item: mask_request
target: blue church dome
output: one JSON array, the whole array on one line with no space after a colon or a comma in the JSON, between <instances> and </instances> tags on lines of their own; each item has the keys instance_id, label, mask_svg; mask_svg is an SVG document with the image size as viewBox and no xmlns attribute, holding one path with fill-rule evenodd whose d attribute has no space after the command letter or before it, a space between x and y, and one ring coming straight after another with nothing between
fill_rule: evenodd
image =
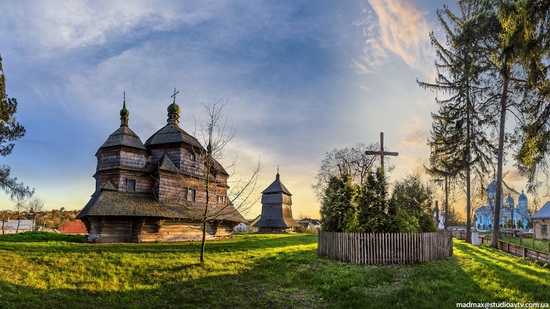
<instances>
[{"instance_id":1,"label":"blue church dome","mask_svg":"<svg viewBox=\"0 0 550 309\"><path fill-rule=\"evenodd\" d=\"M488 186L487 189L488 192L496 192L496 181L491 182Z\"/></svg>"},{"instance_id":2,"label":"blue church dome","mask_svg":"<svg viewBox=\"0 0 550 309\"><path fill-rule=\"evenodd\" d=\"M509 194L508 197L506 199L506 205L512 205L513 207L514 203L514 200Z\"/></svg>"},{"instance_id":3,"label":"blue church dome","mask_svg":"<svg viewBox=\"0 0 550 309\"><path fill-rule=\"evenodd\" d=\"M522 192L520 196L518 197L518 201L527 201L527 196L525 195L523 189Z\"/></svg>"}]
</instances>

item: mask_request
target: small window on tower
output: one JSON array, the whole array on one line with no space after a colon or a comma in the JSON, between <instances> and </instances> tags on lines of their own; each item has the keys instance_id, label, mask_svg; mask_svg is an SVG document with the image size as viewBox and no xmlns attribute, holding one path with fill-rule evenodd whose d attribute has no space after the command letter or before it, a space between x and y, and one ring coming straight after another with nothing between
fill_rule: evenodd
<instances>
[{"instance_id":1,"label":"small window on tower","mask_svg":"<svg viewBox=\"0 0 550 309\"><path fill-rule=\"evenodd\" d=\"M195 153L191 153L190 157L192 161L196 161L196 157Z\"/></svg>"},{"instance_id":2,"label":"small window on tower","mask_svg":"<svg viewBox=\"0 0 550 309\"><path fill-rule=\"evenodd\" d=\"M220 203L224 203L224 196L222 195L218 195L217 198L217 202Z\"/></svg>"},{"instance_id":3,"label":"small window on tower","mask_svg":"<svg viewBox=\"0 0 550 309\"><path fill-rule=\"evenodd\" d=\"M548 235L548 232L547 225L541 225L541 234L544 235Z\"/></svg>"},{"instance_id":4,"label":"small window on tower","mask_svg":"<svg viewBox=\"0 0 550 309\"><path fill-rule=\"evenodd\" d=\"M136 185L136 180L132 179L128 179L127 182L127 191L135 191Z\"/></svg>"}]
</instances>

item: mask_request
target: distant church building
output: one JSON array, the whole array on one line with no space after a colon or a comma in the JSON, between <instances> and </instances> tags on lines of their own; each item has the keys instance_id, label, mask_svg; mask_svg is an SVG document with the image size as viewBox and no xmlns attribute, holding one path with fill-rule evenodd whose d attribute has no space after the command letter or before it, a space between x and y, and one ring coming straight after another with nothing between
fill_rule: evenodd
<instances>
[{"instance_id":1,"label":"distant church building","mask_svg":"<svg viewBox=\"0 0 550 309\"><path fill-rule=\"evenodd\" d=\"M88 240L92 242L124 242L185 241L201 239L201 220L204 214L206 198L206 176L210 179L207 232L207 239L233 237L233 228L240 222L246 221L230 202L227 196L227 180L229 176L225 169L209 155L197 139L178 127L180 108L175 102L175 94L174 101L169 106L167 124L150 137L144 145L140 139L128 126L129 112L126 107L125 99L120 114L121 126L112 133L96 153L97 161L95 193L76 218L83 220L88 232Z\"/></svg>"},{"instance_id":2,"label":"distant church building","mask_svg":"<svg viewBox=\"0 0 550 309\"><path fill-rule=\"evenodd\" d=\"M502 198L500 216L499 226L503 228L507 224L513 222L512 227L525 229L531 219L530 213L528 207L528 201L527 196L522 192L518 199L518 203L516 207L514 204L514 200L509 194L504 203L504 198ZM475 210L476 222L476 228L484 230L493 228L493 217L495 205L496 191L496 181L494 181L487 186L487 205L479 207Z\"/></svg>"},{"instance_id":3,"label":"distant church building","mask_svg":"<svg viewBox=\"0 0 550 309\"><path fill-rule=\"evenodd\" d=\"M292 217L292 211L291 207L292 203L292 195L280 180L280 176L279 171L277 171L276 178L262 193L262 210L260 219L252 226L258 228L259 233L279 233L290 232L295 228L300 226Z\"/></svg>"}]
</instances>

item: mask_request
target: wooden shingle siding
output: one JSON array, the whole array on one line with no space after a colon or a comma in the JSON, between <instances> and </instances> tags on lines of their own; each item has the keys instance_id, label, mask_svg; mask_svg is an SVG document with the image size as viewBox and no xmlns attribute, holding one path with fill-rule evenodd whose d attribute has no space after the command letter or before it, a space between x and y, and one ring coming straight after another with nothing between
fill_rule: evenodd
<instances>
[{"instance_id":1,"label":"wooden shingle siding","mask_svg":"<svg viewBox=\"0 0 550 309\"><path fill-rule=\"evenodd\" d=\"M112 181L115 186L116 186L118 191L126 191L127 187L127 180L132 179L136 180L136 184L135 191L138 192L150 193L152 191L153 183L153 178L150 176L142 172L138 172L121 170L112 170L114 171L109 171L98 174L96 174L96 192L99 192L108 181Z\"/></svg>"},{"instance_id":2,"label":"wooden shingle siding","mask_svg":"<svg viewBox=\"0 0 550 309\"><path fill-rule=\"evenodd\" d=\"M147 162L146 153L144 150L135 150L131 148L124 148L120 149L113 149L103 150L98 153L98 159L97 170L103 170L117 168L121 167L124 168L135 168L140 169L144 168Z\"/></svg>"},{"instance_id":3,"label":"wooden shingle siding","mask_svg":"<svg viewBox=\"0 0 550 309\"><path fill-rule=\"evenodd\" d=\"M208 189L209 201L207 217L208 222L206 231L208 240L233 236L233 227L239 223L246 221L229 201L227 194L227 180L229 176L221 164L213 159L206 160L205 150L197 139L178 127L179 116L173 113L180 109L175 107L173 102L166 126L160 129L143 144L139 138L128 126L128 110L122 109L126 118L121 120L121 127L112 133L96 153L97 161L96 178L96 190L89 201L77 217L83 221L88 231L88 239L92 242L128 242L179 241L199 240L201 236L201 223L203 219L206 201L206 178L210 184ZM187 198L190 191L193 198Z\"/></svg>"},{"instance_id":4,"label":"wooden shingle siding","mask_svg":"<svg viewBox=\"0 0 550 309\"><path fill-rule=\"evenodd\" d=\"M201 224L195 221L177 220L165 220L160 227L153 221L147 221L144 226L139 237L139 242L155 242L160 241L164 242L183 241L201 241ZM227 238L230 238L234 236L233 227L232 223L226 222L221 223L217 222L216 223L207 224L207 230L206 239L211 240Z\"/></svg>"}]
</instances>

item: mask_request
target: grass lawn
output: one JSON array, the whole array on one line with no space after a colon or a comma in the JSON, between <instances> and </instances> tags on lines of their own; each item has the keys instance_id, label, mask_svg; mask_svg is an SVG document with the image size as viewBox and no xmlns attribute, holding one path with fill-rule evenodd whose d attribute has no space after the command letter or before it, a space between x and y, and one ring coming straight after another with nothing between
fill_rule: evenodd
<instances>
[{"instance_id":1,"label":"grass lawn","mask_svg":"<svg viewBox=\"0 0 550 309\"><path fill-rule=\"evenodd\" d=\"M536 239L533 238L529 239L524 239L520 237L510 236L512 235L506 235L499 239L499 240L518 245L532 249L547 253L550 253L550 241L548 240Z\"/></svg>"},{"instance_id":2,"label":"grass lawn","mask_svg":"<svg viewBox=\"0 0 550 309\"><path fill-rule=\"evenodd\" d=\"M317 236L309 234L274 235L239 235L234 239L207 243L206 264L198 264L200 243L107 244L87 244L79 242L81 238L49 234L31 235L0 235L0 308L264 308L456 308L456 302L548 302L550 298L550 269L487 247L473 247L462 241L455 240L453 257L438 261L405 266L359 266L332 261L316 255Z\"/></svg>"}]
</instances>

